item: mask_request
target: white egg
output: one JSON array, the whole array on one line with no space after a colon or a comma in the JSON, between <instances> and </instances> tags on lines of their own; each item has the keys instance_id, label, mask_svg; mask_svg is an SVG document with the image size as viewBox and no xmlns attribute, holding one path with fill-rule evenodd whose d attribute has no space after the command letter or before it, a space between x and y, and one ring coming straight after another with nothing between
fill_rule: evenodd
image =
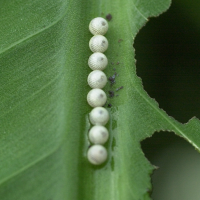
<instances>
[{"instance_id":1,"label":"white egg","mask_svg":"<svg viewBox=\"0 0 200 200\"><path fill-rule=\"evenodd\" d=\"M93 88L97 88L101 89L102 88L106 85L107 81L107 77L106 77L105 73L99 70L95 70L91 72L88 76L88 77L87 81L90 87Z\"/></svg>"},{"instance_id":2,"label":"white egg","mask_svg":"<svg viewBox=\"0 0 200 200\"><path fill-rule=\"evenodd\" d=\"M107 99L106 93L103 90L99 89L93 89L91 90L90 90L87 96L87 100L88 104L92 107L97 107L102 106L106 103Z\"/></svg>"},{"instance_id":3,"label":"white egg","mask_svg":"<svg viewBox=\"0 0 200 200\"><path fill-rule=\"evenodd\" d=\"M106 125L109 120L109 114L107 110L105 108L101 107L97 107L93 109L92 110L89 115L90 122L94 125L99 125L103 126Z\"/></svg>"},{"instance_id":4,"label":"white egg","mask_svg":"<svg viewBox=\"0 0 200 200\"><path fill-rule=\"evenodd\" d=\"M94 126L90 129L89 134L89 139L92 143L97 144L102 144L106 143L109 137L109 134L107 129L103 126L95 125L97 126Z\"/></svg>"},{"instance_id":5,"label":"white egg","mask_svg":"<svg viewBox=\"0 0 200 200\"><path fill-rule=\"evenodd\" d=\"M108 62L107 58L103 53L97 52L95 53L94 53L89 57L88 62L89 67L93 70L104 70L108 64Z\"/></svg>"},{"instance_id":6,"label":"white egg","mask_svg":"<svg viewBox=\"0 0 200 200\"><path fill-rule=\"evenodd\" d=\"M108 41L104 36L100 35L96 35L92 37L89 42L89 46L91 51L94 52L100 52L102 53L106 51L108 47Z\"/></svg>"},{"instance_id":7,"label":"white egg","mask_svg":"<svg viewBox=\"0 0 200 200\"><path fill-rule=\"evenodd\" d=\"M106 148L101 145L92 145L94 146L90 147L87 153L87 157L90 163L91 163L95 165L99 165L105 162L107 158L107 152Z\"/></svg>"},{"instance_id":8,"label":"white egg","mask_svg":"<svg viewBox=\"0 0 200 200\"><path fill-rule=\"evenodd\" d=\"M92 34L95 35L102 35L106 34L106 33L108 30L108 25L107 21L104 18L100 17L96 17L98 18L94 18L93 21L92 19L89 25L89 29Z\"/></svg>"}]
</instances>

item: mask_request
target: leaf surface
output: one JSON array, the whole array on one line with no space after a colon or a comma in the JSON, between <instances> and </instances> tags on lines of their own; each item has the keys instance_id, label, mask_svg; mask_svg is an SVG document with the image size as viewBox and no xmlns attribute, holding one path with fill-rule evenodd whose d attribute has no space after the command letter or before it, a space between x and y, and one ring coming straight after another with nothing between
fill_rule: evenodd
<instances>
[{"instance_id":1,"label":"leaf surface","mask_svg":"<svg viewBox=\"0 0 200 200\"><path fill-rule=\"evenodd\" d=\"M200 124L198 119L194 118L186 124L182 124L167 115L164 111L159 108L157 103L147 95L142 86L141 79L137 77L134 56L133 41L141 27L147 22L149 17L156 16L168 9L171 0L143 0L89 1L46 0L40 1L21 0L17 1L10 0L0 2L0 103L0 189L1 200L73 200L77 199L98 200L108 199L119 200L129 200L150 199L148 193L151 189L150 176L154 167L146 160L140 146L140 141L150 136L156 131L164 130L173 131L190 142L199 150L200 146ZM114 74L113 68L117 68L116 84L112 87L108 83L104 90L108 93L109 89L120 95L107 100L113 106L109 110L111 119L107 126L110 133L110 139L106 146L109 156L108 160L104 165L96 167L88 163L86 155L89 144L87 137L88 130L91 126L88 119L88 114L91 109L86 101L86 96L90 89L87 83L87 77L90 72L87 62L88 58L91 54L88 45L89 40L92 36L87 29L91 19L98 16L105 17L109 12L113 17L109 24L109 30L106 36L109 42L109 47L105 54L109 60L109 65L105 71L108 77ZM115 90L123 85L123 90Z\"/></svg>"}]
</instances>

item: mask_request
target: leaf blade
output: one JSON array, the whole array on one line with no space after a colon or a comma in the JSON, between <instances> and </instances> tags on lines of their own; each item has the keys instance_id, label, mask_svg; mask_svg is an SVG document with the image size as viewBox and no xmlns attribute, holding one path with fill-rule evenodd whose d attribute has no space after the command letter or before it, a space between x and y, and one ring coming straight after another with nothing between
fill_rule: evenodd
<instances>
[{"instance_id":1,"label":"leaf blade","mask_svg":"<svg viewBox=\"0 0 200 200\"><path fill-rule=\"evenodd\" d=\"M136 75L133 45L133 40L141 27L146 23L149 16L156 16L168 8L170 1L160 2L156 0L146 1L132 1L100 2L88 1L83 5L76 1L71 2L65 1L36 1L34 5L30 4L23 5L24 1L15 6L20 10L21 6L25 9L27 8L27 16L31 9L38 9L43 10L39 18L44 15L45 20L35 26L36 18L27 17L33 20L32 26L26 29L25 22L23 31L15 36L13 31L11 37L7 39L8 33L0 38L1 44L6 38L0 58L1 82L1 110L2 110L0 130L5 134L1 136L1 154L0 159L3 164L0 174L1 185L0 192L4 199L52 199L149 199L148 193L151 188L149 175L154 168L144 157L139 142L143 139L152 135L156 131L163 130L171 130L184 137L177 127L185 132L191 132L191 122L187 125L182 125L167 116L165 112L159 109L157 103L152 100L143 89L141 81ZM92 17L101 16L102 11L113 15L108 34L106 36L111 44L106 54L111 62L120 62L120 67L116 66L118 74L116 87L123 85L124 89L120 91L119 96L111 100L113 106L109 111L112 119L108 125L111 136L107 146L109 154L108 162L104 166L98 167L91 166L86 159L86 152L88 147L87 132L90 127L88 119L88 114L91 109L86 102L86 95L89 90L85 79L90 71L87 67L87 59L91 53L88 48L88 41L91 36L88 31L88 25ZM8 20L11 25L20 23L13 21L15 14ZM112 66L105 71L109 75L113 75ZM32 35L24 36L29 28ZM198 131L196 137L190 140L195 142L198 137ZM7 191L12 185L13 189L10 193ZM19 185L23 190L13 188ZM112 89L107 84L106 91ZM31 183L27 184L29 179L33 179ZM26 39L19 40L19 36ZM122 38L123 42L117 42ZM10 105L15 108L10 109ZM37 187L39 182L41 187ZM34 189L30 190L31 185Z\"/></svg>"}]
</instances>

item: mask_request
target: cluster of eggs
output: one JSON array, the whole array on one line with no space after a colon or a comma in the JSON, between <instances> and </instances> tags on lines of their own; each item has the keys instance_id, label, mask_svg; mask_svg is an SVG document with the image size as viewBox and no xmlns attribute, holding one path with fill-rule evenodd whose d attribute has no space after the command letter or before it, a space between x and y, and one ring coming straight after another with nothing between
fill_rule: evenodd
<instances>
[{"instance_id":1,"label":"cluster of eggs","mask_svg":"<svg viewBox=\"0 0 200 200\"><path fill-rule=\"evenodd\" d=\"M90 39L89 43L89 47L93 54L89 57L88 62L89 67L93 70L88 76L87 81L89 85L92 89L89 92L87 96L87 101L89 105L94 108L89 115L90 121L94 126L90 129L88 137L90 141L93 145L88 149L87 155L89 162L95 165L99 165L105 162L107 158L107 152L106 148L102 145L106 143L109 137L109 133L105 126L109 119L109 114L107 110L103 107L107 100L106 93L101 89L107 84L107 77L103 71L106 67L108 63L107 57L103 53L108 49L108 43L107 39L103 35L108 31L108 23L104 18L98 17L92 20L89 25L89 30L94 36Z\"/></svg>"}]
</instances>

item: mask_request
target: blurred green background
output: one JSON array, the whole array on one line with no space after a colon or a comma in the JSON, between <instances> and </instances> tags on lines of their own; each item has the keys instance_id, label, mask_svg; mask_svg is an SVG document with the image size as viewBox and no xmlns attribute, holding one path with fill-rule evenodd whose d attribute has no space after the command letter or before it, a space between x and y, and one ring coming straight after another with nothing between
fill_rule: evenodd
<instances>
[{"instance_id":1,"label":"blurred green background","mask_svg":"<svg viewBox=\"0 0 200 200\"><path fill-rule=\"evenodd\" d=\"M151 18L149 22L142 28L135 40L134 46L136 50L137 70L138 76L142 78L144 87L150 96L156 99L162 109L163 109L171 116L180 122L185 123L194 116L200 118L200 27L200 0L173 0L171 7L168 11L157 18ZM189 144L183 139L176 136L172 133L161 132L163 133L155 133L153 137L142 142L142 147L145 154L152 164L160 167L155 171L152 177L153 188L152 197L155 200L200 200L200 154Z\"/></svg>"}]
</instances>

